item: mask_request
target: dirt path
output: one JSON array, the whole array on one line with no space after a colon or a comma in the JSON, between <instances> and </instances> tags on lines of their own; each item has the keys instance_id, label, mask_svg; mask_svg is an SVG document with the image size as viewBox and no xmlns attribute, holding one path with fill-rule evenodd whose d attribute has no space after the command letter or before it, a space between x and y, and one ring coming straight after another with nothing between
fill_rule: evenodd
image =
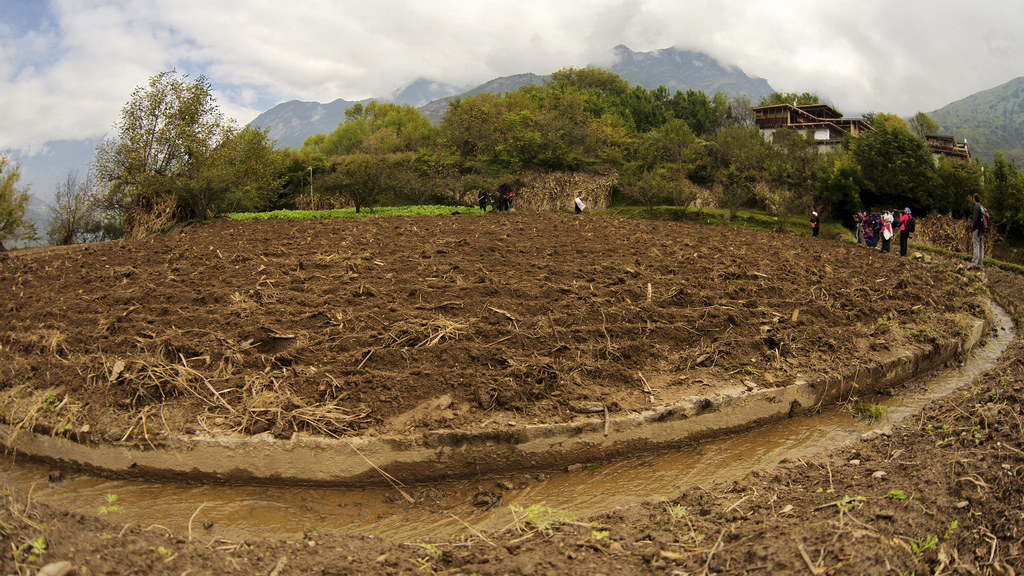
<instances>
[{"instance_id":1,"label":"dirt path","mask_svg":"<svg viewBox=\"0 0 1024 576\"><path fill-rule=\"evenodd\" d=\"M600 402L625 412L650 404L638 373L660 394L678 394L743 376L763 386L869 359L893 348L957 333L962 311L980 311L977 284L940 264L927 266L832 242L677 224L519 214L509 217L242 225L222 223L132 245L111 244L58 254L25 255L2 262L3 382L15 422L29 399L55 388L75 406L73 426L105 426L121 432L148 413L148 431L200 425L248 432L264 425L279 434L395 430L478 424L488 419L572 419L574 402ZM958 393L930 405L918 420L817 461L788 462L728 486L709 486L658 504L632 507L593 519L568 519L567 511L523 510L508 530L460 542L396 543L367 538L324 537L311 530L300 542L205 542L197 519L187 534L168 534L159 527L119 526L115 514L84 516L33 504L28 494L7 492L3 516L6 573L68 559L83 573L156 574L207 573L320 574L405 573L413 574L814 573L950 572L1006 574L1022 570L1020 476L1024 468L1020 401L1024 390L1024 345L1017 338L997 368ZM991 287L1021 301L1021 279L990 270ZM305 419L302 404L336 410L333 418ZM423 412L417 406L446 394L453 400L448 408ZM81 387L68 383L76 373L86 376Z\"/></svg>"}]
</instances>

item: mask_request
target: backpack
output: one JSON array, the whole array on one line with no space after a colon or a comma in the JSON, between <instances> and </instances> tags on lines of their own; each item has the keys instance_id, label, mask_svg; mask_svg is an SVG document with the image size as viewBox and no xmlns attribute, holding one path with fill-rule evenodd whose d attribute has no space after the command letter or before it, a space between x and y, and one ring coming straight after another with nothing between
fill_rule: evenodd
<instances>
[{"instance_id":1,"label":"backpack","mask_svg":"<svg viewBox=\"0 0 1024 576\"><path fill-rule=\"evenodd\" d=\"M981 231L985 234L989 233L992 227L990 214L986 208L982 207Z\"/></svg>"},{"instance_id":2,"label":"backpack","mask_svg":"<svg viewBox=\"0 0 1024 576\"><path fill-rule=\"evenodd\" d=\"M912 216L905 221L904 228L906 232L912 233L916 231L916 219Z\"/></svg>"}]
</instances>

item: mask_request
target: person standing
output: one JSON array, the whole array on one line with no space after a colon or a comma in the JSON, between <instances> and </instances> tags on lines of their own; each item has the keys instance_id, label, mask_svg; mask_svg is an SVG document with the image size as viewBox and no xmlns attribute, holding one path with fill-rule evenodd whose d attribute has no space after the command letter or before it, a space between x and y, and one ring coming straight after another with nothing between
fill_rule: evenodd
<instances>
[{"instance_id":1,"label":"person standing","mask_svg":"<svg viewBox=\"0 0 1024 576\"><path fill-rule=\"evenodd\" d=\"M501 183L498 188L496 211L502 212L507 211L511 208L511 199L512 189L510 184L506 183Z\"/></svg>"},{"instance_id":2,"label":"person standing","mask_svg":"<svg viewBox=\"0 0 1024 576\"><path fill-rule=\"evenodd\" d=\"M881 252L886 253L890 253L890 242L893 235L892 227L894 219L893 214L891 210L885 210L881 216L882 224L881 230L882 240Z\"/></svg>"},{"instance_id":3,"label":"person standing","mask_svg":"<svg viewBox=\"0 0 1024 576\"><path fill-rule=\"evenodd\" d=\"M982 269L985 255L985 216L986 210L981 203L981 199L979 194L975 193L973 196L974 205L972 223L973 257L972 261L967 269Z\"/></svg>"},{"instance_id":4,"label":"person standing","mask_svg":"<svg viewBox=\"0 0 1024 576\"><path fill-rule=\"evenodd\" d=\"M582 213L586 206L582 199L582 191L577 191L576 197L574 201L574 205L575 213L578 214Z\"/></svg>"},{"instance_id":5,"label":"person standing","mask_svg":"<svg viewBox=\"0 0 1024 576\"><path fill-rule=\"evenodd\" d=\"M813 211L810 220L810 224L812 232L812 237L817 237L819 234L820 221L817 211Z\"/></svg>"},{"instance_id":6,"label":"person standing","mask_svg":"<svg viewBox=\"0 0 1024 576\"><path fill-rule=\"evenodd\" d=\"M910 233L914 231L915 225L910 208L906 207L903 213L899 215L900 227L900 256L904 258L907 254L907 246Z\"/></svg>"}]
</instances>

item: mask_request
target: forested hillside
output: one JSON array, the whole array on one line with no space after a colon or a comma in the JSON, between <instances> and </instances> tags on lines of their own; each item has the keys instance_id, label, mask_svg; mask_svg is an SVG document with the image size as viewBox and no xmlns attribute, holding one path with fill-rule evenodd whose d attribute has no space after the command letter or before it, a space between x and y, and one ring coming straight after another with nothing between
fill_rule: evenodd
<instances>
[{"instance_id":1,"label":"forested hillside","mask_svg":"<svg viewBox=\"0 0 1024 576\"><path fill-rule=\"evenodd\" d=\"M1020 165L1024 165L1024 77L1020 77L997 87L977 93L932 112L930 116L941 128L943 133L953 135L959 140L967 139L974 159L991 164L997 150L1003 151L1007 158L1015 160Z\"/></svg>"}]
</instances>

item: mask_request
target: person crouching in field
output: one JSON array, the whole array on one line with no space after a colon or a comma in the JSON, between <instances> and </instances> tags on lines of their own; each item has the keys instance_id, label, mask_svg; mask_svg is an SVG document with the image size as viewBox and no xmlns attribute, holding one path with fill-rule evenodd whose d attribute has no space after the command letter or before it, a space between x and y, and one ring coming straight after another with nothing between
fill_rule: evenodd
<instances>
[{"instance_id":1,"label":"person crouching in field","mask_svg":"<svg viewBox=\"0 0 1024 576\"><path fill-rule=\"evenodd\" d=\"M489 196L486 190L480 189L478 192L478 204L480 209L485 212L489 201Z\"/></svg>"},{"instance_id":2,"label":"person crouching in field","mask_svg":"<svg viewBox=\"0 0 1024 576\"><path fill-rule=\"evenodd\" d=\"M574 204L575 214L581 214L586 207L582 199L582 191L578 191L574 200Z\"/></svg>"}]
</instances>

